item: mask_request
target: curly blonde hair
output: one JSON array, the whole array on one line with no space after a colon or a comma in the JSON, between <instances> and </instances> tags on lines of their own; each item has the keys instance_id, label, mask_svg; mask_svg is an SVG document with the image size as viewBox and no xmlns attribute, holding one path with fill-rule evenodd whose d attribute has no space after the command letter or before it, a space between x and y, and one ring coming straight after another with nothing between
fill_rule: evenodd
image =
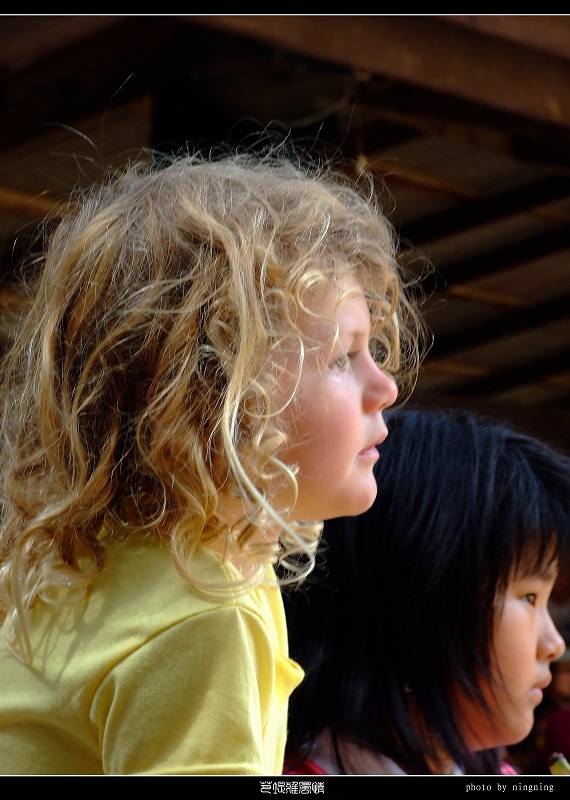
<instances>
[{"instance_id":1,"label":"curly blonde hair","mask_svg":"<svg viewBox=\"0 0 570 800\"><path fill-rule=\"evenodd\" d=\"M307 167L277 156L224 155L217 158L186 155L160 162L143 159L72 199L58 223L48 228L30 303L3 367L2 414L0 569L0 605L11 645L29 651L23 617L37 598L51 602L63 586L69 596L81 596L104 566L106 548L135 532L169 539L178 570L200 591L204 589L192 576L192 557L197 545L226 541L228 558L241 564L238 584L246 588L260 582L266 563L280 561L296 579L312 568L321 522L287 523L285 508L275 507L276 488L296 491L295 469L278 458L288 440L276 404L276 377L269 368L272 351L286 340L303 341L297 318L314 288L349 276L359 280L370 305L374 351L382 368L395 377L402 392L413 382L419 364L422 323L404 288L393 232L366 180L360 189L322 165ZM234 537L216 514L220 489L240 498L246 519ZM277 543L253 536L268 526L283 530Z\"/></svg>"}]
</instances>

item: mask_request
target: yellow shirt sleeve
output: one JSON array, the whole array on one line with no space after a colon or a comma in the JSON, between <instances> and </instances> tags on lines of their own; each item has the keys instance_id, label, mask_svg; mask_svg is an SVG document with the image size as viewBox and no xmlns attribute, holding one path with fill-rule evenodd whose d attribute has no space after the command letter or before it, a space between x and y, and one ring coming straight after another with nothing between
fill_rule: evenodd
<instances>
[{"instance_id":1,"label":"yellow shirt sleeve","mask_svg":"<svg viewBox=\"0 0 570 800\"><path fill-rule=\"evenodd\" d=\"M300 681L302 673L299 667L275 649L263 619L250 609L235 605L205 611L163 630L112 668L93 697L90 718L100 743L104 774L280 774L285 743L287 704L290 693Z\"/></svg>"}]
</instances>

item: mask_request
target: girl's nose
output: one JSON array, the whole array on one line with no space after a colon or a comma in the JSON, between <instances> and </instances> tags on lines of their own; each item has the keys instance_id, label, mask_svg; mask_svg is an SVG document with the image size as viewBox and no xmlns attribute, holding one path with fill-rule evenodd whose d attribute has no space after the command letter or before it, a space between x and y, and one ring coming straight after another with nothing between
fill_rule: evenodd
<instances>
[{"instance_id":1,"label":"girl's nose","mask_svg":"<svg viewBox=\"0 0 570 800\"><path fill-rule=\"evenodd\" d=\"M383 410L393 405L397 398L398 394L398 390L395 382L393 378L379 368L375 362L371 359L371 368L369 381L365 392L364 401L364 408L367 413L372 413L379 410Z\"/></svg>"},{"instance_id":2,"label":"girl's nose","mask_svg":"<svg viewBox=\"0 0 570 800\"><path fill-rule=\"evenodd\" d=\"M565 641L557 629L551 617L547 614L546 624L541 639L541 643L543 650L543 657L551 661L553 661L561 657L566 648Z\"/></svg>"}]
</instances>

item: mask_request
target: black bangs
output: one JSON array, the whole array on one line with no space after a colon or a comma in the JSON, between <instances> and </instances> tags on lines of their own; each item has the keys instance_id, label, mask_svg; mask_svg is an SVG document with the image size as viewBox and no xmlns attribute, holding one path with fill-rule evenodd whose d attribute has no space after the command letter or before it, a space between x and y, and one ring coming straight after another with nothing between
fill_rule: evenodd
<instances>
[{"instance_id":1,"label":"black bangs","mask_svg":"<svg viewBox=\"0 0 570 800\"><path fill-rule=\"evenodd\" d=\"M498 460L495 499L502 525L493 526L492 533L496 539L496 551L498 563L498 585L504 588L514 574L527 576L548 573L558 559L562 559L570 550L570 459L565 455L555 451L542 442L515 431L505 430L500 452L495 454Z\"/></svg>"},{"instance_id":2,"label":"black bangs","mask_svg":"<svg viewBox=\"0 0 570 800\"><path fill-rule=\"evenodd\" d=\"M513 561L510 579L536 576L547 577L553 573L562 559L562 549L559 544L559 538L554 531L542 536L526 537L524 546L517 559Z\"/></svg>"}]
</instances>

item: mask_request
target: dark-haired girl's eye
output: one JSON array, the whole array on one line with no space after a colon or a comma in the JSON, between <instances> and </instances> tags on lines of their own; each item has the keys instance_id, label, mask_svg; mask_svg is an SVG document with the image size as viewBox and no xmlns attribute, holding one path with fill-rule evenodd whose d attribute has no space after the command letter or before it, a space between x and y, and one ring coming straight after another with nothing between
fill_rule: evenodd
<instances>
[{"instance_id":1,"label":"dark-haired girl's eye","mask_svg":"<svg viewBox=\"0 0 570 800\"><path fill-rule=\"evenodd\" d=\"M537 596L533 593L528 593L524 595L525 599L532 605L534 606L536 603Z\"/></svg>"}]
</instances>

